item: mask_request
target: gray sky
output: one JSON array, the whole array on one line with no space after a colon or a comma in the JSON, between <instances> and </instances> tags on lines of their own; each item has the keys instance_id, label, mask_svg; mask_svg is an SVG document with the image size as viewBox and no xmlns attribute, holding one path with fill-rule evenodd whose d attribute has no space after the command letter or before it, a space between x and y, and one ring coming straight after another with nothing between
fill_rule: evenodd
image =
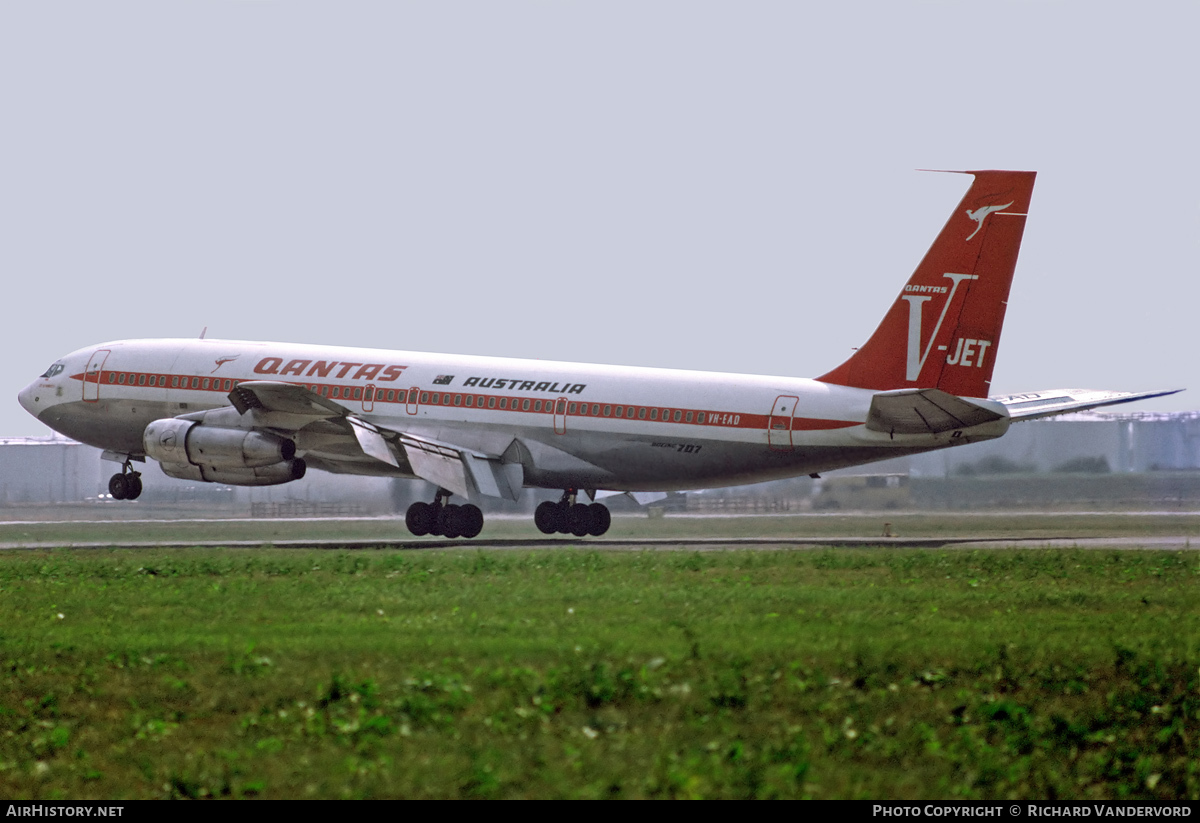
<instances>
[{"instance_id":1,"label":"gray sky","mask_svg":"<svg viewBox=\"0 0 1200 823\"><path fill-rule=\"evenodd\" d=\"M967 177L917 173L914 168L1015 168L1040 172L993 379L996 393L1069 386L1134 390L1190 386L1190 392L1130 408L1200 408L1196 339L1200 188L1198 114L1200 4L1065 2L494 2L29 2L0 3L0 270L4 279L0 435L47 433L16 404L16 392L61 354L93 343L122 338L208 335L812 377L837 364L869 335L966 188Z\"/></svg>"}]
</instances>

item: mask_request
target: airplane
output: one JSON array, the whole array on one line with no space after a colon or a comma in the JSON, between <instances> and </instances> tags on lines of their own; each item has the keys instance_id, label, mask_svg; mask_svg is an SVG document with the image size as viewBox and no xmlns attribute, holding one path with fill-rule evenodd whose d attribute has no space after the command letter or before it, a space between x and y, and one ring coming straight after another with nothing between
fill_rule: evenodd
<instances>
[{"instance_id":1,"label":"airplane","mask_svg":"<svg viewBox=\"0 0 1200 823\"><path fill-rule=\"evenodd\" d=\"M1035 180L1034 171L973 171L970 187L871 337L841 364L816 379L611 366L300 344L203 339L124 340L89 346L66 355L18 394L21 405L51 429L104 450L103 458L122 464L108 484L113 499L136 500L144 485L132 463L155 459L170 478L260 487L297 481L311 468L336 473L423 479L437 488L433 501L411 504L405 523L414 535L472 538L485 523L478 502L487 497L516 500L523 488L562 490L559 502L545 501L535 509L534 523L543 534L602 535L611 523L604 497L624 493L642 500L671 491L741 485L820 472L998 438L1015 422L1165 395L1175 391L1124 392L1065 389L998 397L988 396L1005 310Z\"/></svg>"}]
</instances>

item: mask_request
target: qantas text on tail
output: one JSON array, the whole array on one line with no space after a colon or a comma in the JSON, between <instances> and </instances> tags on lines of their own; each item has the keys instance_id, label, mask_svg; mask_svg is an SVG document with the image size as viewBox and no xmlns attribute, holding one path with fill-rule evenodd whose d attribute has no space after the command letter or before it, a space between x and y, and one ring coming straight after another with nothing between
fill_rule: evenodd
<instances>
[{"instance_id":1,"label":"qantas text on tail","mask_svg":"<svg viewBox=\"0 0 1200 823\"><path fill-rule=\"evenodd\" d=\"M610 523L606 506L581 501L620 492L635 494L744 484L818 472L999 437L1011 422L1164 394L1066 390L990 398L989 385L999 351L1004 312L1034 185L1033 172L975 171L973 183L869 340L846 361L816 379L738 375L278 343L194 339L125 340L80 349L59 360L18 395L22 405L52 429L99 448L123 467L108 486L115 499L136 499L143 484L132 462L156 459L169 477L243 485L271 485L299 480L309 468L339 473L421 478L439 487L433 501L410 506L406 523L415 534L474 537L484 525L478 505L449 503L451 497L516 499L523 486L563 490L561 502L539 505L534 520L544 533L602 534Z\"/></svg>"}]
</instances>

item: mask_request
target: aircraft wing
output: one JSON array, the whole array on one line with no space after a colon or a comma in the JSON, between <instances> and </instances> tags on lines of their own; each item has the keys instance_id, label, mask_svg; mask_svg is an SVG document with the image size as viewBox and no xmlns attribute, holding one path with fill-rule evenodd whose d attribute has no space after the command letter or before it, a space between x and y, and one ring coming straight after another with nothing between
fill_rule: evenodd
<instances>
[{"instance_id":1,"label":"aircraft wing","mask_svg":"<svg viewBox=\"0 0 1200 823\"><path fill-rule=\"evenodd\" d=\"M877 393L873 396L866 423L866 429L893 434L933 434L958 429L963 429L1002 419L1004 415L1003 407L989 407L977 401L965 399L938 389L904 389Z\"/></svg>"},{"instance_id":2,"label":"aircraft wing","mask_svg":"<svg viewBox=\"0 0 1200 823\"><path fill-rule=\"evenodd\" d=\"M273 381L246 381L230 391L229 400L239 415L251 414L254 426L295 435L306 460L319 468L342 473L369 473L373 461L383 475L393 474L378 464L385 464L420 478L464 497L473 498L473 493L516 500L523 486L523 469L520 463L503 463L501 456L487 454L404 432L377 426L303 386ZM218 409L197 416L202 417L223 411Z\"/></svg>"},{"instance_id":3,"label":"aircraft wing","mask_svg":"<svg viewBox=\"0 0 1200 823\"><path fill-rule=\"evenodd\" d=\"M1056 389L1013 395L988 398L1005 406L1013 421L1028 420L1174 394L1183 389L1139 392L1125 392L1081 389Z\"/></svg>"}]
</instances>

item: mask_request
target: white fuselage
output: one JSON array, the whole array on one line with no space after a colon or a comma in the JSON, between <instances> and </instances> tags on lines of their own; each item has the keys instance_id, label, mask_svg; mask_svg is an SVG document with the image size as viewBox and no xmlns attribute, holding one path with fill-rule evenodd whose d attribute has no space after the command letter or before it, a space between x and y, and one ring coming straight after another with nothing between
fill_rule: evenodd
<instances>
[{"instance_id":1,"label":"white fuselage","mask_svg":"<svg viewBox=\"0 0 1200 823\"><path fill-rule=\"evenodd\" d=\"M864 426L874 392L804 379L264 342L168 339L118 341L82 349L63 358L19 394L23 406L53 429L93 446L137 458L144 455L142 436L150 422L230 405L229 390L243 381L279 381L303 386L379 427L522 462L526 487L663 491L733 485L807 474L1001 436L1008 427L1007 419L961 431L914 435L875 432ZM412 476L405 466L391 466L323 439L321 432L298 432L297 451L316 469L387 476Z\"/></svg>"}]
</instances>

